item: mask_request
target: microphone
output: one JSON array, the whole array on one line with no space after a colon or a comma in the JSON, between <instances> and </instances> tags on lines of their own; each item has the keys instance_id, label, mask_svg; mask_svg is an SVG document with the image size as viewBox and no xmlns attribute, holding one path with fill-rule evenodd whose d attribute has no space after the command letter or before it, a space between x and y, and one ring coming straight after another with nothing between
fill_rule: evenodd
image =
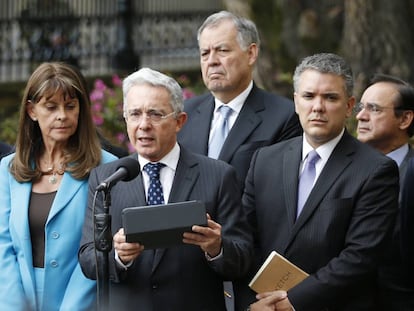
<instances>
[{"instance_id":1,"label":"microphone","mask_svg":"<svg viewBox=\"0 0 414 311\"><path fill-rule=\"evenodd\" d=\"M118 165L114 173L108 177L96 187L96 191L100 191L105 190L110 188L114 185L119 181L129 181L133 179L139 175L140 169L139 162L131 157L126 157L118 160Z\"/></svg>"}]
</instances>

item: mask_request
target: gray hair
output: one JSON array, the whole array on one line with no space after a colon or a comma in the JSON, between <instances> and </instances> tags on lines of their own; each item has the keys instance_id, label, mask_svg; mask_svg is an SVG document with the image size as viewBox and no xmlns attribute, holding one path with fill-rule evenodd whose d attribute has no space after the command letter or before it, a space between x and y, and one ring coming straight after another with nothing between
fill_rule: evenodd
<instances>
[{"instance_id":1,"label":"gray hair","mask_svg":"<svg viewBox=\"0 0 414 311\"><path fill-rule=\"evenodd\" d=\"M183 111L183 96L182 89L176 80L164 74L149 68L143 68L126 77L123 81L123 114L126 118L127 100L127 95L131 88L138 85L144 85L144 84L156 87L162 87L166 89L170 95L170 102L172 109L173 107L174 112L179 113Z\"/></svg>"},{"instance_id":2,"label":"gray hair","mask_svg":"<svg viewBox=\"0 0 414 311\"><path fill-rule=\"evenodd\" d=\"M344 81L344 89L347 95L350 97L353 95L353 76L352 71L350 67L347 63L344 58L332 53L320 53L304 58L301 62L296 68L293 77L294 91L297 92L299 85L299 79L301 74L305 71L309 69L315 70L321 73L334 74L343 77Z\"/></svg>"},{"instance_id":3,"label":"gray hair","mask_svg":"<svg viewBox=\"0 0 414 311\"><path fill-rule=\"evenodd\" d=\"M242 50L246 50L254 42L259 48L260 44L260 40L258 32L256 26L252 21L242 17L236 15L227 11L220 11L209 16L203 23L198 30L197 37L198 42L200 37L200 36L204 29L212 27L216 27L223 21L227 20L231 20L234 24L236 28L238 33L237 40Z\"/></svg>"}]
</instances>

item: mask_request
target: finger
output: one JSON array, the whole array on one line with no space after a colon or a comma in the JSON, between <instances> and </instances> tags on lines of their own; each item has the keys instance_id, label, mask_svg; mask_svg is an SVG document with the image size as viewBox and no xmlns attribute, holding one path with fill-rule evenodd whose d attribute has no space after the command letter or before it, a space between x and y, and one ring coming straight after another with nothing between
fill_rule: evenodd
<instances>
[{"instance_id":1,"label":"finger","mask_svg":"<svg viewBox=\"0 0 414 311\"><path fill-rule=\"evenodd\" d=\"M217 236L221 234L221 225L211 220L208 220L208 225L207 227L195 225L192 226L192 231L200 234L207 235L213 235Z\"/></svg>"},{"instance_id":2,"label":"finger","mask_svg":"<svg viewBox=\"0 0 414 311\"><path fill-rule=\"evenodd\" d=\"M275 303L284 299L287 297L287 292L285 291L273 291L271 292L266 292L258 294L256 296L257 299L265 299L269 302L271 302Z\"/></svg>"},{"instance_id":3,"label":"finger","mask_svg":"<svg viewBox=\"0 0 414 311\"><path fill-rule=\"evenodd\" d=\"M113 241L116 243L122 243L126 242L126 238L124 234L124 229L122 228L121 227L115 235L114 234Z\"/></svg>"}]
</instances>

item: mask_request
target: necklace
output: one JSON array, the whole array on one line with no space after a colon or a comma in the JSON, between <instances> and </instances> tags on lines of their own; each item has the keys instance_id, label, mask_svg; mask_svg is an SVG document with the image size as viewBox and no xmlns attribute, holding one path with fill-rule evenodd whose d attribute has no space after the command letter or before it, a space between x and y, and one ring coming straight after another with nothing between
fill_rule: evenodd
<instances>
[{"instance_id":1,"label":"necklace","mask_svg":"<svg viewBox=\"0 0 414 311\"><path fill-rule=\"evenodd\" d=\"M56 184L58 180L57 177L57 175L63 175L65 171L65 164L61 164L63 163L59 164L59 169L58 167L55 171L53 163L50 167L48 167L46 171L41 171L41 174L44 175L52 175L48 178L48 182L51 184Z\"/></svg>"}]
</instances>

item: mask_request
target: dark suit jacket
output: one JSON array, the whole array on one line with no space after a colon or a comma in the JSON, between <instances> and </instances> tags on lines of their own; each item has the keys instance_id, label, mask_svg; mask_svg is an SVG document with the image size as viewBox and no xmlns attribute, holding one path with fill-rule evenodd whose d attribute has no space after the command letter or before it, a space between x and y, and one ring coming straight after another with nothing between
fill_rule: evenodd
<instances>
[{"instance_id":1,"label":"dark suit jacket","mask_svg":"<svg viewBox=\"0 0 414 311\"><path fill-rule=\"evenodd\" d=\"M407 168L405 179L402 187L401 208L400 214L401 228L402 257L404 263L404 267L407 274L407 276L411 278L411 283L414 276L414 189L414 158L411 158L408 163Z\"/></svg>"},{"instance_id":2,"label":"dark suit jacket","mask_svg":"<svg viewBox=\"0 0 414 311\"><path fill-rule=\"evenodd\" d=\"M259 262L254 272L272 250L276 250L308 273L309 277L288 292L288 296L296 311L331 310L347 310L351 311L373 310L374 275L375 263L386 239L391 235L398 204L398 169L396 163L368 146L363 144L346 132L331 155L312 190L300 216L296 221L298 175L302 150L302 137L295 138L261 149L254 155L246 181L243 203L250 223L254 226L258 247Z\"/></svg>"},{"instance_id":3,"label":"dark suit jacket","mask_svg":"<svg viewBox=\"0 0 414 311\"><path fill-rule=\"evenodd\" d=\"M199 246L185 245L162 249L158 249L152 262L152 250L144 251L127 271L121 271L115 263L113 250L109 255L111 303L111 310L140 310L144 311L185 310L204 310L214 311L225 310L223 287L223 280L238 277L246 273L251 262L253 245L250 232L247 227L247 223L241 208L241 196L234 169L226 163L191 153L182 148L169 200L170 203L197 199L205 202L207 211L215 221L222 225L223 256L219 259L209 262ZM95 270L93 236L92 203L93 192L98 183L114 172L117 165L117 161L103 165L92 171L90 178L90 198L79 255L81 267L88 278L95 278ZM126 207L146 205L145 193L141 174L130 182L119 182L111 190L112 204L110 211L112 218L112 232L116 233L121 226L121 211ZM98 197L97 207L102 207L102 199Z\"/></svg>"},{"instance_id":4,"label":"dark suit jacket","mask_svg":"<svg viewBox=\"0 0 414 311\"><path fill-rule=\"evenodd\" d=\"M409 311L414 310L414 286L412 279L407 272L407 268L404 266L402 258L401 242L401 221L400 216L401 208L401 204L394 228L394 232L390 244L386 247L383 260L381 260L378 270L378 284L377 311L385 310ZM408 164L411 158L414 157L414 150L410 148L399 168L400 184L400 193L403 186Z\"/></svg>"},{"instance_id":5,"label":"dark suit jacket","mask_svg":"<svg viewBox=\"0 0 414 311\"><path fill-rule=\"evenodd\" d=\"M302 129L294 109L294 103L289 99L264 91L254 85L244 104L239 114L237 119L227 137L218 159L222 160L232 165L236 170L239 179L243 185L248 170L251 158L255 150L260 147L269 145L296 136L301 135ZM188 115L188 119L186 123L178 134L178 139L181 144L193 152L205 155L208 155L208 145L210 129L214 111L214 97L210 94L206 94L201 96L193 98L185 102L185 110Z\"/></svg>"},{"instance_id":6,"label":"dark suit jacket","mask_svg":"<svg viewBox=\"0 0 414 311\"><path fill-rule=\"evenodd\" d=\"M13 151L14 148L11 146L7 144L0 142L0 161L1 159L1 158L9 154Z\"/></svg>"}]
</instances>

